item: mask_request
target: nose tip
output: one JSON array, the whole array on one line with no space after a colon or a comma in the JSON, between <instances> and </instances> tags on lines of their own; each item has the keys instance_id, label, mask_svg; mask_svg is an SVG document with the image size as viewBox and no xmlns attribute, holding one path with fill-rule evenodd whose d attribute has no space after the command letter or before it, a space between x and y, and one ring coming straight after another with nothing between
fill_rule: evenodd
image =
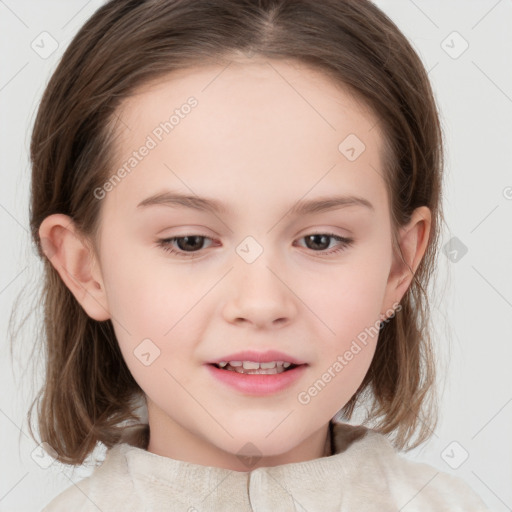
<instances>
[{"instance_id":1,"label":"nose tip","mask_svg":"<svg viewBox=\"0 0 512 512\"><path fill-rule=\"evenodd\" d=\"M267 265L264 260L248 265L239 267L238 271L233 274L234 284L231 296L226 304L224 312L226 316L231 322L240 323L248 322L260 327L266 325L281 326L287 323L295 312L293 294L280 277Z\"/></svg>"}]
</instances>

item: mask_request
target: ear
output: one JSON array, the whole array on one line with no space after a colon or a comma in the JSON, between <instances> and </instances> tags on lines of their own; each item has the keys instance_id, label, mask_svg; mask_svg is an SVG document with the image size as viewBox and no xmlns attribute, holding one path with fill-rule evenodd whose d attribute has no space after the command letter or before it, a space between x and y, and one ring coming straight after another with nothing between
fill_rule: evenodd
<instances>
[{"instance_id":1,"label":"ear","mask_svg":"<svg viewBox=\"0 0 512 512\"><path fill-rule=\"evenodd\" d=\"M45 218L39 227L39 235L42 249L48 259L59 274L62 280L88 315L95 320L102 321L110 318L105 290L98 261L91 243L82 235L78 231L71 217L61 214L54 214Z\"/></svg>"},{"instance_id":2,"label":"ear","mask_svg":"<svg viewBox=\"0 0 512 512\"><path fill-rule=\"evenodd\" d=\"M399 254L394 254L392 267L390 271L383 304L383 310L381 313L381 321L390 316L390 311L394 310L409 287L427 248L428 244L431 227L431 212L429 208L424 205L415 209L408 224L400 228L398 238L404 261Z\"/></svg>"}]
</instances>

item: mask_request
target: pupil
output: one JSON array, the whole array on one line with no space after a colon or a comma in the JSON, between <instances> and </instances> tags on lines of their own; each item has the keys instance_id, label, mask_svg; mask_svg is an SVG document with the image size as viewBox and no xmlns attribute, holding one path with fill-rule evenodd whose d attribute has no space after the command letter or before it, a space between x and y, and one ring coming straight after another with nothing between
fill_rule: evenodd
<instances>
[{"instance_id":1,"label":"pupil","mask_svg":"<svg viewBox=\"0 0 512 512\"><path fill-rule=\"evenodd\" d=\"M318 234L314 234L306 237L306 243L310 240L314 240L313 245L320 243L321 247L319 248L322 250L328 248L329 244L328 239L331 237L327 235ZM327 241L327 243L324 243L318 242L318 239L322 239L325 241L323 242ZM310 248L316 248L314 247L307 247Z\"/></svg>"},{"instance_id":2,"label":"pupil","mask_svg":"<svg viewBox=\"0 0 512 512\"><path fill-rule=\"evenodd\" d=\"M185 246L186 244L191 245L187 243L190 240L196 241L201 239L204 237L198 236L184 236L186 237L181 237L177 240L179 248L182 250L187 251L191 251L196 250L201 248L201 242L194 247L194 245L192 242L192 249L188 248L188 250ZM183 241L187 241L185 245Z\"/></svg>"}]
</instances>

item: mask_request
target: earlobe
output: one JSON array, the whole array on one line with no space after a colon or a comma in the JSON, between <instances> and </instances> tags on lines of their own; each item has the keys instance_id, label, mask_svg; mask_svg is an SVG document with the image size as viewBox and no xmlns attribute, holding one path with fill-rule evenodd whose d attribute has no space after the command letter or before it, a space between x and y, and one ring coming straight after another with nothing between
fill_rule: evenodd
<instances>
[{"instance_id":1,"label":"earlobe","mask_svg":"<svg viewBox=\"0 0 512 512\"><path fill-rule=\"evenodd\" d=\"M39 229L39 235L41 242L41 247L45 255L56 270L67 287L73 294L84 310L90 317L98 321L106 320L110 318L105 290L98 262L91 245L87 241L78 231L73 221L69 216L61 214L53 214L44 219Z\"/></svg>"}]
</instances>

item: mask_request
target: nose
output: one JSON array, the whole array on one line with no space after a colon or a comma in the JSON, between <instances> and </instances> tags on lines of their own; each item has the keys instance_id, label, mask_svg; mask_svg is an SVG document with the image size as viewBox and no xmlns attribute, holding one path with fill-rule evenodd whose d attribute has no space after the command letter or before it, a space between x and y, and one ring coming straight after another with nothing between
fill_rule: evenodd
<instances>
[{"instance_id":1,"label":"nose","mask_svg":"<svg viewBox=\"0 0 512 512\"><path fill-rule=\"evenodd\" d=\"M227 299L224 304L223 313L227 322L238 324L247 323L259 328L284 326L292 320L297 312L297 298L292 291L288 282L286 273L282 270L281 266L277 266L265 257L265 251L256 261L249 263L242 260L237 261L228 279L229 283L229 288L227 292Z\"/></svg>"}]
</instances>

